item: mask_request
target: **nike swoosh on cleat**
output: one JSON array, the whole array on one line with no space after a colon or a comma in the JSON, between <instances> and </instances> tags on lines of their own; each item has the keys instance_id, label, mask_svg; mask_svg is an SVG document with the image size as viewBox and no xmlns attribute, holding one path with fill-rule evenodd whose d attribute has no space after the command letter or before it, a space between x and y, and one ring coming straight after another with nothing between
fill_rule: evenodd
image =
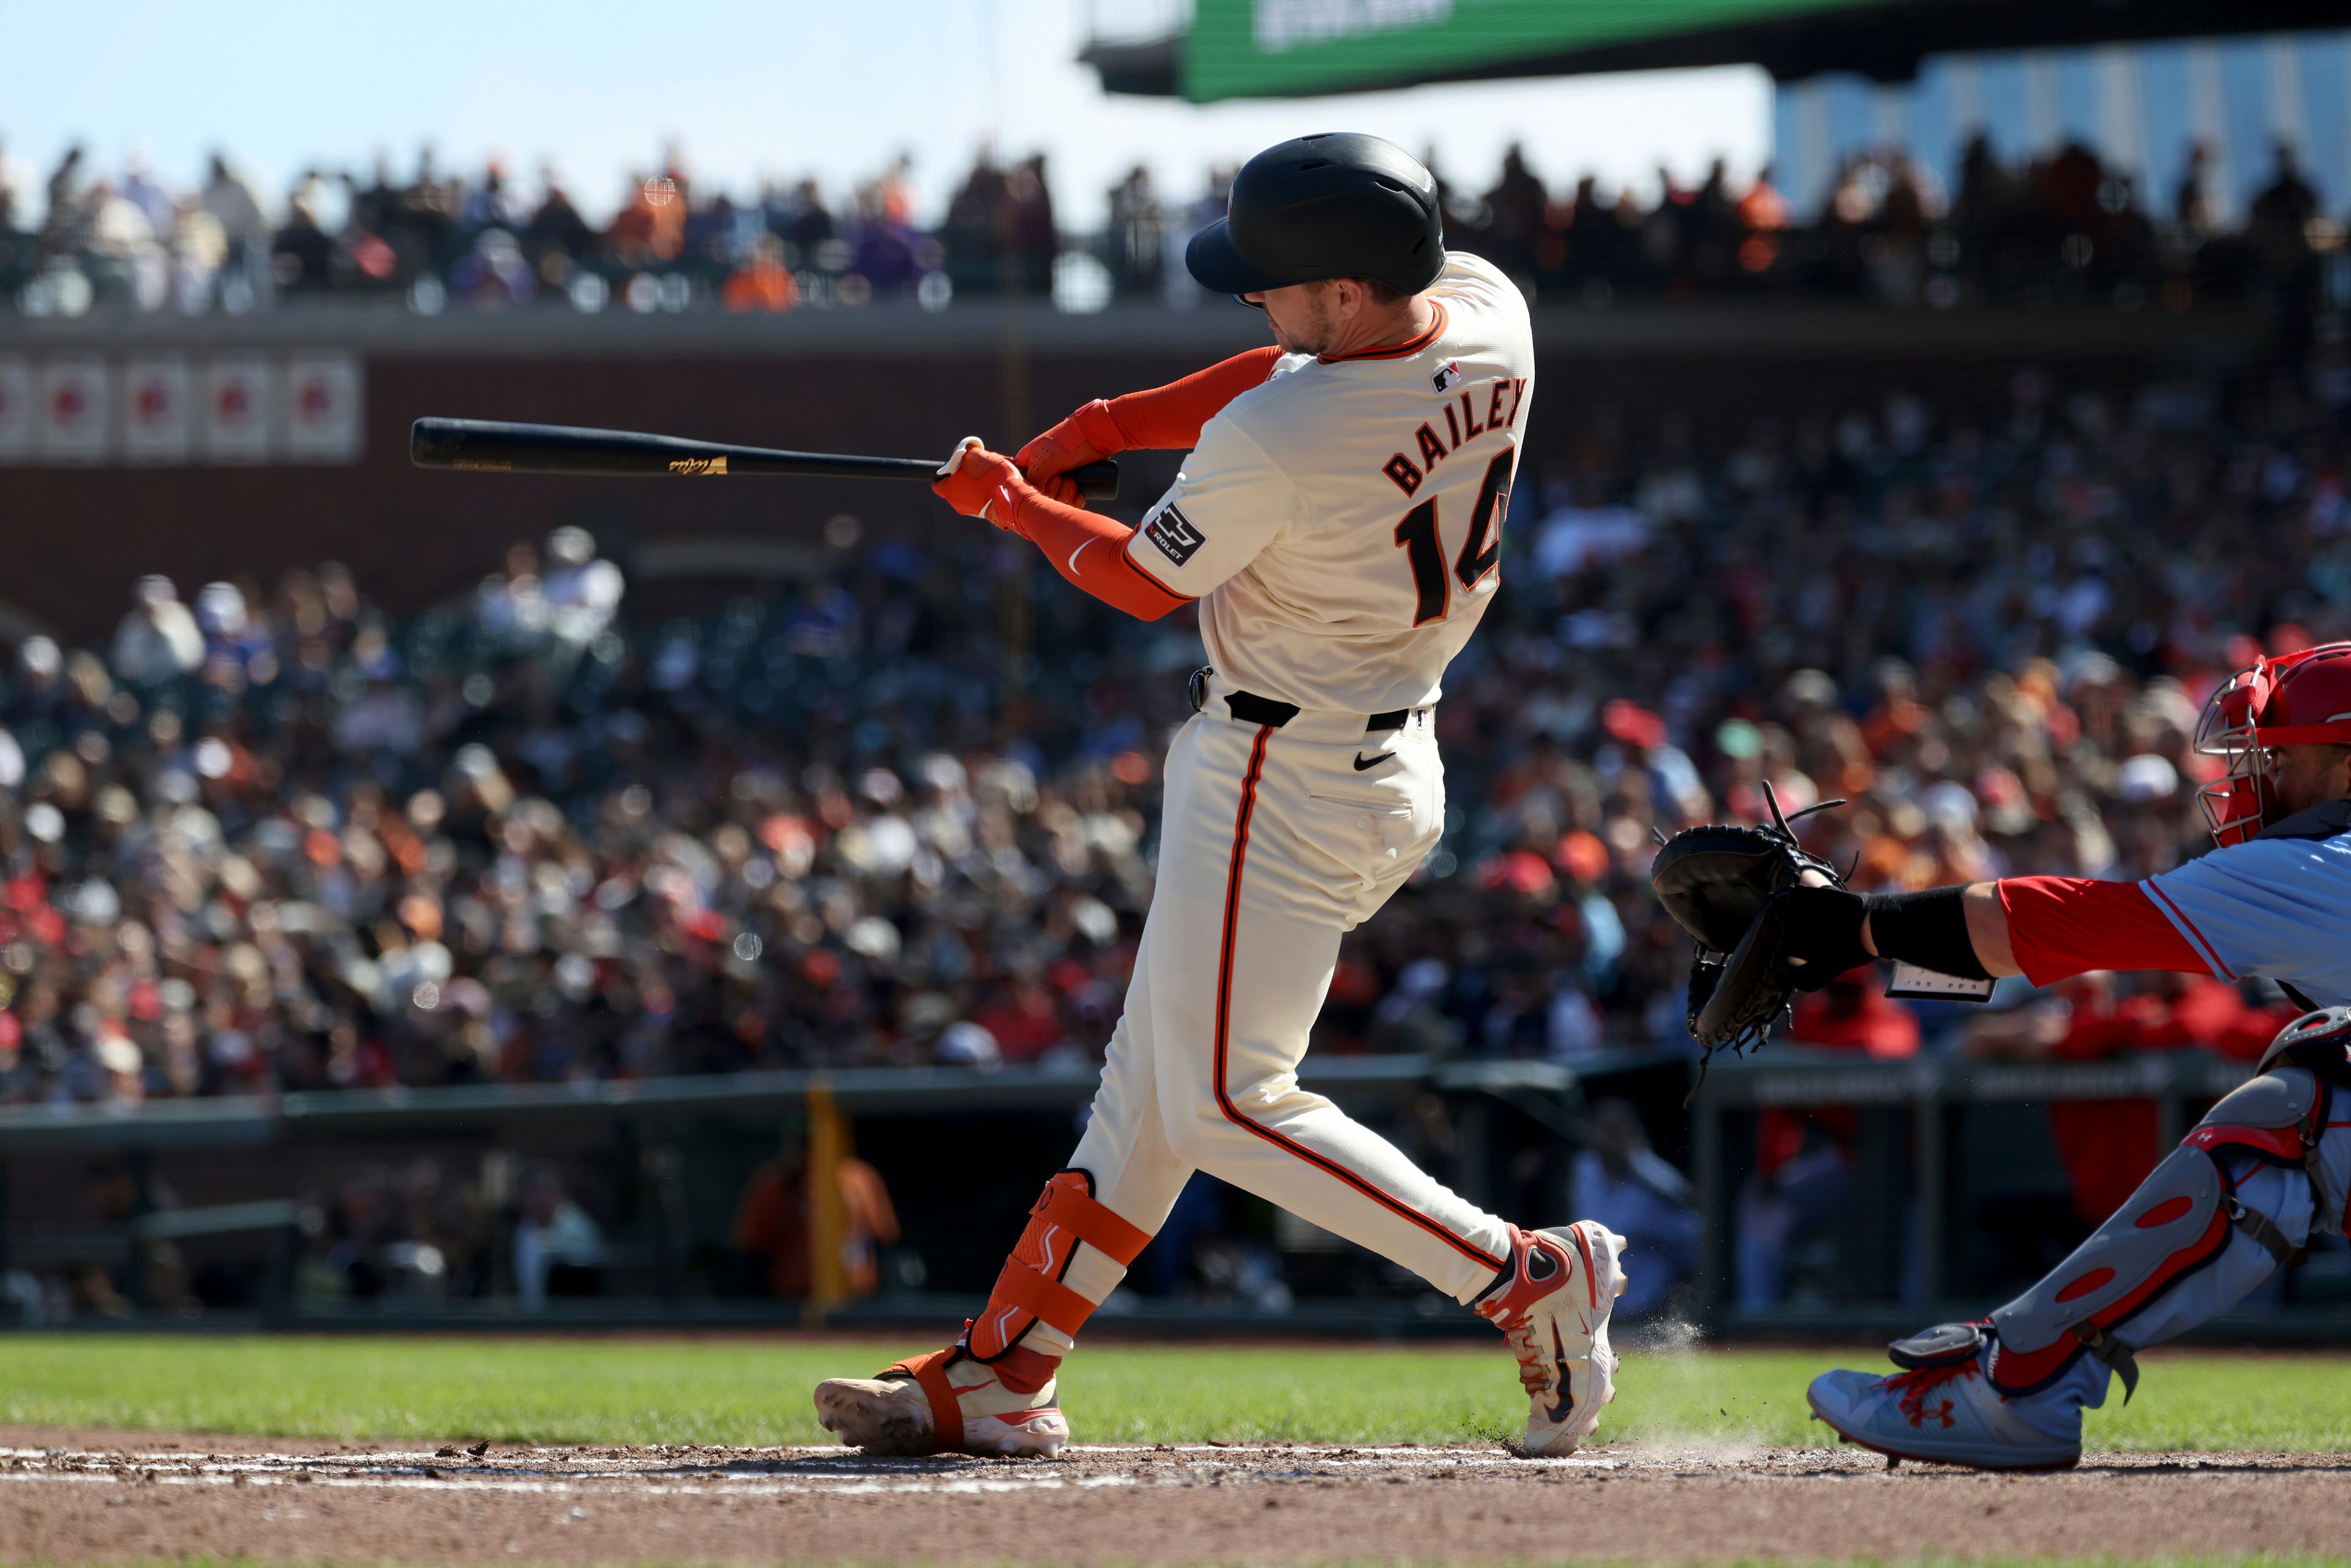
<instances>
[{"instance_id":1,"label":"nike swoosh on cleat","mask_svg":"<svg viewBox=\"0 0 2351 1568\"><path fill-rule=\"evenodd\" d=\"M1395 760L1396 754L1389 753L1378 754L1368 759L1358 752L1353 760L1353 767L1356 771L1364 771L1385 762Z\"/></svg>"},{"instance_id":2,"label":"nike swoosh on cleat","mask_svg":"<svg viewBox=\"0 0 2351 1568\"><path fill-rule=\"evenodd\" d=\"M1545 1420L1554 1424L1564 1424L1574 1407L1567 1358L1555 1322L1553 1326L1554 1363L1558 1376L1559 1400L1545 1415Z\"/></svg>"}]
</instances>

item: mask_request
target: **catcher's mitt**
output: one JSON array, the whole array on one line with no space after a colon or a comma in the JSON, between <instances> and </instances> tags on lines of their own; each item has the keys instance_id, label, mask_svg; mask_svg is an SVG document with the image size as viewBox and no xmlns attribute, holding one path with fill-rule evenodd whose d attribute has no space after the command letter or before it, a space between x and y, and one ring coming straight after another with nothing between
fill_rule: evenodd
<instances>
[{"instance_id":1,"label":"catcher's mitt","mask_svg":"<svg viewBox=\"0 0 2351 1568\"><path fill-rule=\"evenodd\" d=\"M1802 884L1844 888L1845 879L1834 865L1801 848L1767 783L1763 788L1773 819L1770 827L1716 824L1687 829L1665 841L1652 863L1651 881L1660 903L1698 946L1689 987L1687 1023L1692 1036L1710 1056L1714 1050L1760 1044L1787 1008L1799 974L1786 953L1789 927L1789 891ZM1798 817L1844 803L1832 800L1794 814Z\"/></svg>"}]
</instances>

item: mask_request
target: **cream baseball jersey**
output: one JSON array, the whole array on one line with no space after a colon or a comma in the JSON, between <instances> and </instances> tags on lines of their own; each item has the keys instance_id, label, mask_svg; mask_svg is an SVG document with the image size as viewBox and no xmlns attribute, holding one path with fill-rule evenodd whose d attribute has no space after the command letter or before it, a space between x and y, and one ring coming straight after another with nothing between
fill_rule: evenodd
<instances>
[{"instance_id":1,"label":"cream baseball jersey","mask_svg":"<svg viewBox=\"0 0 2351 1568\"><path fill-rule=\"evenodd\" d=\"M1485 260L1454 252L1427 294L1437 308L1429 331L1409 342L1335 359L1288 354L1265 382L1239 395L1207 423L1175 482L1126 545L1134 564L1177 593L1201 600L1201 625L1210 662L1236 688L1311 708L1371 713L1426 705L1438 697L1442 672L1469 637L1499 585L1501 530L1534 375L1530 321L1523 296Z\"/></svg>"}]
</instances>

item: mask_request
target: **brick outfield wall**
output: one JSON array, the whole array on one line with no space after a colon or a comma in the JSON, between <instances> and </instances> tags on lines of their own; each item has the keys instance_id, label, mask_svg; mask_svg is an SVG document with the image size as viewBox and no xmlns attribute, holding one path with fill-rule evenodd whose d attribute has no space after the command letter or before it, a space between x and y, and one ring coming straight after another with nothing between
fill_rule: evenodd
<instances>
[{"instance_id":1,"label":"brick outfield wall","mask_svg":"<svg viewBox=\"0 0 2351 1568\"><path fill-rule=\"evenodd\" d=\"M824 521L846 511L877 532L926 537L963 525L916 485L784 479L575 479L419 471L407 463L408 423L427 414L578 423L820 451L942 455L967 433L1008 446L1086 398L1162 382L1248 342L1227 330L1203 335L1201 346L1044 343L1009 362L1000 344L966 339L926 352L902 340L876 358L832 343L741 353L629 351L469 354L463 349L361 353L366 361L365 457L355 465L307 467L0 468L0 642L33 626L81 641L105 637L125 609L133 578L162 570L190 592L204 580L248 575L267 588L285 569L335 559L350 564L367 595L400 612L465 589L500 562L508 543L582 523L626 561L632 548L692 540L780 544L768 570L821 562ZM1755 417L1878 404L1897 387L1919 392L1943 412L1989 413L2002 406L2015 369L2037 364L2060 392L2085 384L2118 388L2215 357L2211 343L2052 344L2028 328L1959 354L1890 341L1886 350L1815 354L1784 337L1716 350L1683 340L1666 351L1620 342L1581 346L1571 333L1544 333L1529 450L1537 462L1607 406L1642 433L1678 412L1702 441L1734 435ZM1133 517L1173 475L1173 457L1133 460L1121 509ZM639 603L677 604L743 591L741 570L703 581L674 580Z\"/></svg>"}]
</instances>

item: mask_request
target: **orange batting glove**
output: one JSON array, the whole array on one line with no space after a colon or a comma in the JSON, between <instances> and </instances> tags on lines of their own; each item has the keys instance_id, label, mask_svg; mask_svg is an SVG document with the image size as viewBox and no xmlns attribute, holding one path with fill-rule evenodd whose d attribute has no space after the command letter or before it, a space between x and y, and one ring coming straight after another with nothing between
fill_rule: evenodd
<instances>
[{"instance_id":1,"label":"orange batting glove","mask_svg":"<svg viewBox=\"0 0 2351 1568\"><path fill-rule=\"evenodd\" d=\"M987 450L977 436L966 437L945 465L940 465L933 485L934 491L961 515L980 517L1007 531L1019 532L1015 519L1023 497L1036 494L1009 458Z\"/></svg>"},{"instance_id":2,"label":"orange batting glove","mask_svg":"<svg viewBox=\"0 0 2351 1568\"><path fill-rule=\"evenodd\" d=\"M1094 400L1029 442L1013 459L1037 491L1064 504L1081 508L1087 504L1073 482L1062 476L1071 470L1127 450L1130 444L1105 401Z\"/></svg>"}]
</instances>

